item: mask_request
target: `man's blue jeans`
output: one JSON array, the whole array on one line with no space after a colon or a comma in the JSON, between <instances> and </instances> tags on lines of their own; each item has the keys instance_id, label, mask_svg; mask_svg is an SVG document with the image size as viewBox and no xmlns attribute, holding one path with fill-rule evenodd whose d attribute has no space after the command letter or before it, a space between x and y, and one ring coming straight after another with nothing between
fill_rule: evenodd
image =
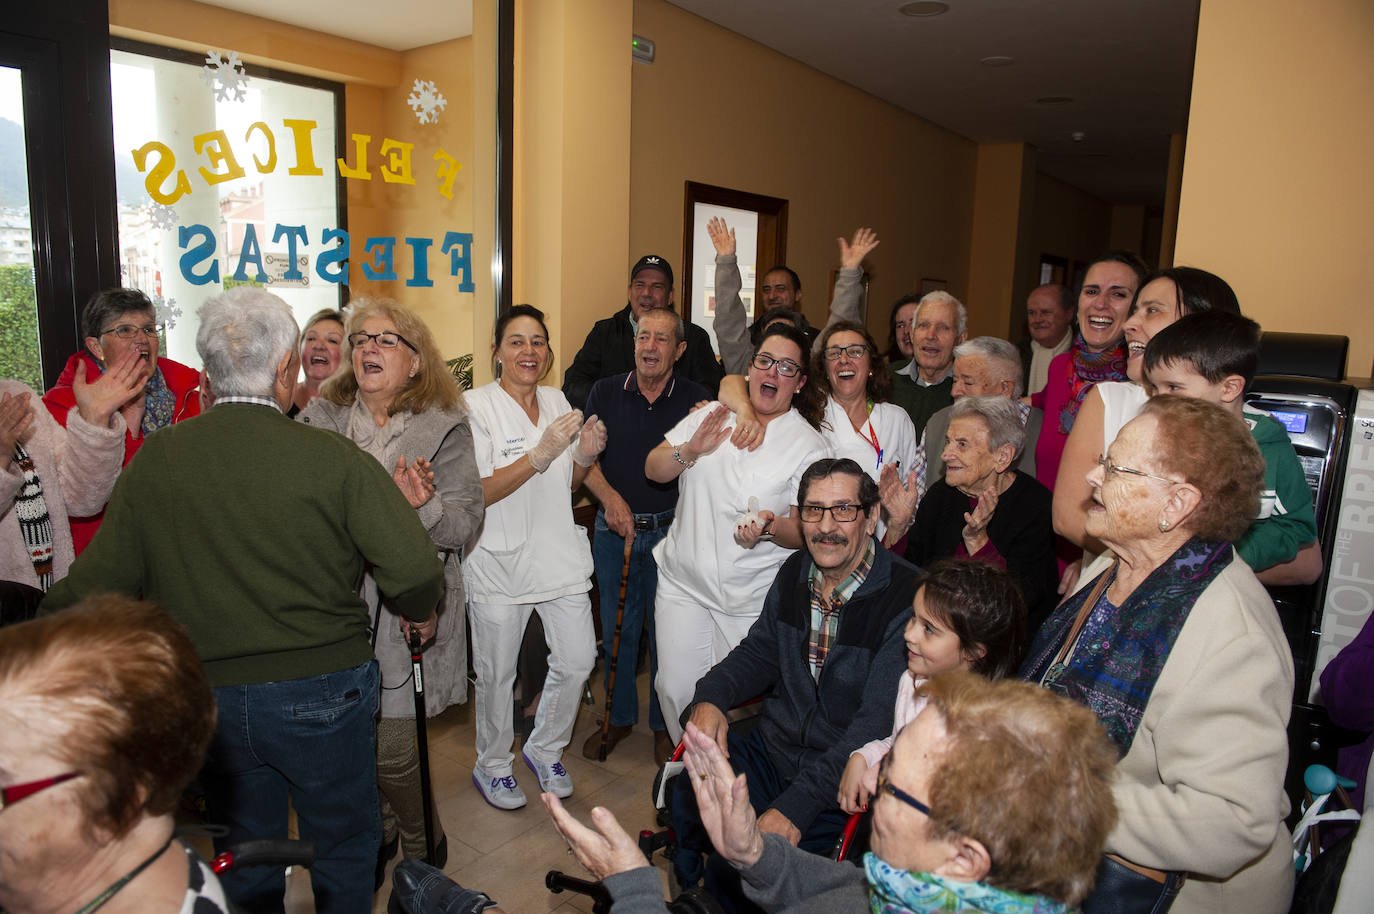
<instances>
[{"instance_id":1,"label":"man's blue jeans","mask_svg":"<svg viewBox=\"0 0 1374 914\"><path fill-rule=\"evenodd\" d=\"M379 697L379 675L375 659L360 666L310 678L214 688L219 716L204 777L211 822L228 826L230 834L215 841L217 852L246 840L287 837L288 800L296 812L300 838L315 842L319 858L309 870L317 914L368 914L372 909L374 872L381 833L375 774L375 720ZM221 880L231 901L248 912L283 912L284 870L273 867L253 867L224 874Z\"/></svg>"},{"instance_id":2,"label":"man's blue jeans","mask_svg":"<svg viewBox=\"0 0 1374 914\"><path fill-rule=\"evenodd\" d=\"M651 549L667 535L667 526L652 530L637 531L632 544L624 612L622 620L615 687L612 698L610 720L613 726L631 726L638 721L638 697L635 672L638 660L641 634L648 636L652 678L657 676L658 665L653 613L658 571ZM594 566L599 593L603 654L609 672L624 554L625 540L607 527L604 511L598 510L595 522L593 545ZM665 725L656 692L651 685L649 720L650 730L665 730Z\"/></svg>"}]
</instances>

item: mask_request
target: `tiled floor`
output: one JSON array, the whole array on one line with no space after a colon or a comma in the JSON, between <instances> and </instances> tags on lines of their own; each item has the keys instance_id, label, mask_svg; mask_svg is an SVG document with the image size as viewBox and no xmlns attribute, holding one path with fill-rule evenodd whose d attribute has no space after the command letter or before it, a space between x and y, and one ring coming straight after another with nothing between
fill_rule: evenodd
<instances>
[{"instance_id":1,"label":"tiled floor","mask_svg":"<svg viewBox=\"0 0 1374 914\"><path fill-rule=\"evenodd\" d=\"M538 799L538 783L517 756L515 773L530 801L525 808L507 813L488 806L470 780L475 756L471 700L430 721L428 730L433 788L447 836L449 857L445 870L457 883L485 891L509 914L555 911L591 913L593 904L588 897L566 893L555 896L544 887L545 873L554 868L580 878L590 878L568 851ZM591 808L599 805L611 810L630 834L655 825L650 793L655 771L647 716L648 672L638 679L641 699L640 723L603 764L583 759L580 746L598 724L602 706L581 706L572 741L563 760L574 780L575 794L566 804L584 822ZM313 911L307 873L298 870L288 879L287 914L308 914ZM376 898L373 912L385 912L390 878ZM602 701L599 672L593 674L592 689L598 703ZM664 868L661 855L655 859Z\"/></svg>"}]
</instances>

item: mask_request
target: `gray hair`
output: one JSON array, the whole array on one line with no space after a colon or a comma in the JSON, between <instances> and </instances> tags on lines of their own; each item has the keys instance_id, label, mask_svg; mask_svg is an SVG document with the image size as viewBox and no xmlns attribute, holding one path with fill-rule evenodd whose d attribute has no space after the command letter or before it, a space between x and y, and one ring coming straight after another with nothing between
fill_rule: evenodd
<instances>
[{"instance_id":1,"label":"gray hair","mask_svg":"<svg viewBox=\"0 0 1374 914\"><path fill-rule=\"evenodd\" d=\"M1010 380L1013 386L1012 397L1019 398L1022 393L1022 359L1016 346L1003 339L991 336L980 336L959 345L954 349L954 358L973 356L982 357L997 380Z\"/></svg>"},{"instance_id":2,"label":"gray hair","mask_svg":"<svg viewBox=\"0 0 1374 914\"><path fill-rule=\"evenodd\" d=\"M1009 398L997 395L983 396L966 396L956 400L950 409L950 421L960 418L980 417L987 427L989 451L995 452L1004 445L1012 445L1014 449L1013 466L1022 452L1025 441L1025 431L1016 402Z\"/></svg>"},{"instance_id":3,"label":"gray hair","mask_svg":"<svg viewBox=\"0 0 1374 914\"><path fill-rule=\"evenodd\" d=\"M286 354L295 352L299 335L298 327L288 304L277 296L255 287L238 286L208 299L198 312L200 324L196 339L197 350L217 397L236 396L273 396L277 366Z\"/></svg>"},{"instance_id":4,"label":"gray hair","mask_svg":"<svg viewBox=\"0 0 1374 914\"><path fill-rule=\"evenodd\" d=\"M650 315L662 318L668 318L672 320L675 345L685 341L685 325L681 315L671 308L662 308L660 309L652 309L641 316L640 323Z\"/></svg>"},{"instance_id":5,"label":"gray hair","mask_svg":"<svg viewBox=\"0 0 1374 914\"><path fill-rule=\"evenodd\" d=\"M916 314L918 318L921 308L928 304L944 303L953 305L956 311L956 335L961 336L966 333L967 325L967 312L965 307L959 300L949 293L943 290L934 290L921 297L918 303Z\"/></svg>"}]
</instances>

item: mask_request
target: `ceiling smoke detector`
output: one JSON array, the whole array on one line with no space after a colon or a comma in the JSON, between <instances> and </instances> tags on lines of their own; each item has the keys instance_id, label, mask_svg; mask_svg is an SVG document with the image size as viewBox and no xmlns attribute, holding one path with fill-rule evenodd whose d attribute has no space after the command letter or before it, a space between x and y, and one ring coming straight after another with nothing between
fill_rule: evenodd
<instances>
[{"instance_id":1,"label":"ceiling smoke detector","mask_svg":"<svg viewBox=\"0 0 1374 914\"><path fill-rule=\"evenodd\" d=\"M1085 139L1086 135L1085 131L1078 130L1071 133L1072 140L1076 143L1080 143Z\"/></svg>"},{"instance_id":2,"label":"ceiling smoke detector","mask_svg":"<svg viewBox=\"0 0 1374 914\"><path fill-rule=\"evenodd\" d=\"M990 67L1002 67L1012 65L1014 61L1013 57L998 55L983 58L979 61L982 65Z\"/></svg>"},{"instance_id":3,"label":"ceiling smoke detector","mask_svg":"<svg viewBox=\"0 0 1374 914\"><path fill-rule=\"evenodd\" d=\"M898 12L906 16L916 18L926 18L938 16L948 12L950 4L936 0L914 0L900 5Z\"/></svg>"}]
</instances>

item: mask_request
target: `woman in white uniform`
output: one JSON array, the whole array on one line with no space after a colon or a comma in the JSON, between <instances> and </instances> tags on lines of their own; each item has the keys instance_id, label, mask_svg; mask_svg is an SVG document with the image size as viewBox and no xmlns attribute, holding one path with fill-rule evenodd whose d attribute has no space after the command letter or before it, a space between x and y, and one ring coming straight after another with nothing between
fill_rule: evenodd
<instances>
[{"instance_id":1,"label":"woman in white uniform","mask_svg":"<svg viewBox=\"0 0 1374 914\"><path fill-rule=\"evenodd\" d=\"M820 431L829 443L834 457L854 459L878 483L883 465L893 464L898 470L914 468L917 441L913 423L906 410L888 401L893 383L875 341L862 325L848 321L840 321L828 326L822 334L814 351L812 371L817 385L827 398ZM884 527L881 521L878 533L881 538Z\"/></svg>"},{"instance_id":2,"label":"woman in white uniform","mask_svg":"<svg viewBox=\"0 0 1374 914\"><path fill-rule=\"evenodd\" d=\"M802 545L795 504L801 475L816 460L830 455L830 448L818 430L821 412L820 393L806 382L807 339L797 328L779 322L768 329L752 360L748 380L749 402L765 430L763 443L754 451L740 449L728 440L735 416L719 402L693 413L673 428L646 460L646 476L659 483L679 479L680 495L675 518L666 538L653 549L660 573L655 605L659 666L656 687L669 732L675 741L682 735L679 717L692 697L697 679L739 643L757 617L777 571L792 550Z\"/></svg>"},{"instance_id":3,"label":"woman in white uniform","mask_svg":"<svg viewBox=\"0 0 1374 914\"><path fill-rule=\"evenodd\" d=\"M593 567L588 538L572 519L571 496L606 443L606 427L594 416L585 422L557 388L538 385L551 369L553 356L541 310L519 304L497 319L493 349L495 382L465 393L486 509L485 519L462 567L468 593L476 689L476 745L478 756L472 779L488 803L503 810L523 807L527 801L513 774L511 696L519 647L531 612L539 612L550 651L548 672L532 732L521 754L525 764L536 774L540 789L565 798L573 793L573 782L560 761L573 729L581 687L594 665L595 645L588 592Z\"/></svg>"}]
</instances>

